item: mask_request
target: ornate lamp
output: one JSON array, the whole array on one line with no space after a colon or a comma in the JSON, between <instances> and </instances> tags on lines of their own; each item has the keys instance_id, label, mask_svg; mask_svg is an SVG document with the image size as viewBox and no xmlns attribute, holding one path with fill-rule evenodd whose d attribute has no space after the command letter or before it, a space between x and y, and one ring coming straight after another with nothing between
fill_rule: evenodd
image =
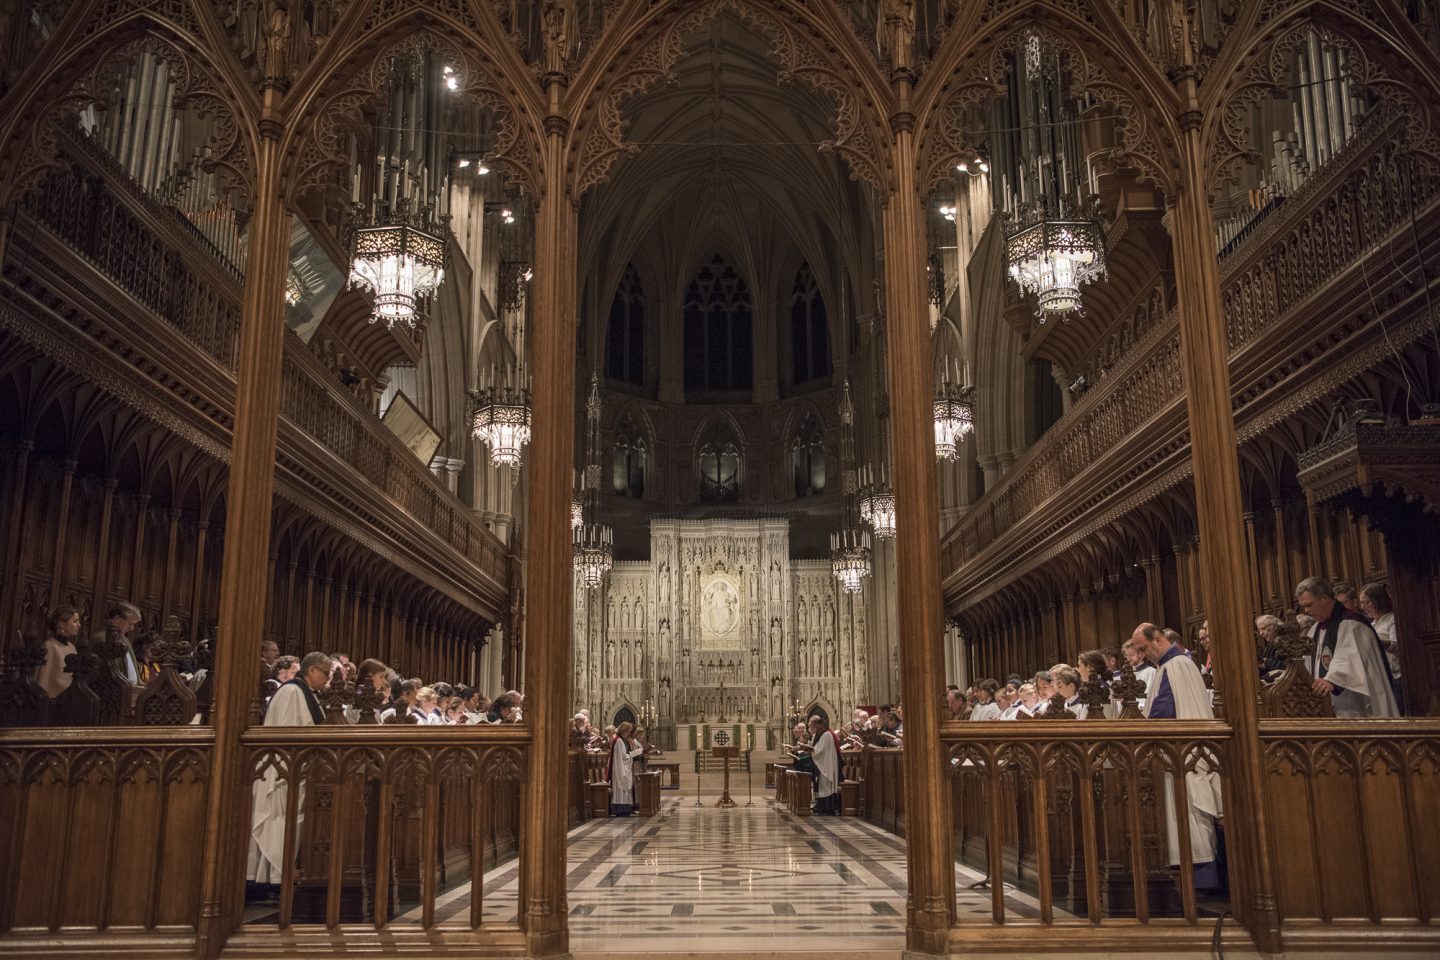
<instances>
[{"instance_id":1,"label":"ornate lamp","mask_svg":"<svg viewBox=\"0 0 1440 960\"><path fill-rule=\"evenodd\" d=\"M1063 315L1080 308L1081 286L1106 275L1104 232L1094 209L1087 211L1069 197L1042 198L1020 207L1016 214L1006 217L1006 254L1010 275L1024 293L1035 295L1039 319L1044 322L1048 314Z\"/></svg>"},{"instance_id":2,"label":"ornate lamp","mask_svg":"<svg viewBox=\"0 0 1440 960\"><path fill-rule=\"evenodd\" d=\"M374 296L372 321L383 320L391 326L400 320L413 325L418 298L434 293L444 280L447 249L443 226L434 215L434 206L413 206L404 198L397 204L377 204L373 213L367 217L362 206L357 205L350 233L350 265L349 284L371 290Z\"/></svg>"},{"instance_id":3,"label":"ornate lamp","mask_svg":"<svg viewBox=\"0 0 1440 960\"><path fill-rule=\"evenodd\" d=\"M602 585L606 576L613 566L613 532L607 524L585 524L573 530L574 564L586 587L593 589Z\"/></svg>"},{"instance_id":4,"label":"ornate lamp","mask_svg":"<svg viewBox=\"0 0 1440 960\"><path fill-rule=\"evenodd\" d=\"M446 266L450 159L447 146L432 128L443 118L448 90L452 89L453 71L432 52L394 57L389 63L388 91L377 116L373 142L381 148L373 168L359 161L357 144L351 143L352 213L348 226L349 286L369 289L374 295L373 320L414 324L418 298L432 294L444 280Z\"/></svg>"},{"instance_id":5,"label":"ornate lamp","mask_svg":"<svg viewBox=\"0 0 1440 960\"><path fill-rule=\"evenodd\" d=\"M530 389L507 381L502 383L492 378L491 383L471 392L472 406L473 434L487 445L491 461L495 466L519 466L523 448L531 439Z\"/></svg>"},{"instance_id":6,"label":"ornate lamp","mask_svg":"<svg viewBox=\"0 0 1440 960\"><path fill-rule=\"evenodd\" d=\"M862 519L871 526L875 538L883 540L895 538L896 532L896 500L893 489L888 481L887 473L882 462L878 475L868 465L861 469L862 485L858 494L858 508Z\"/></svg>"},{"instance_id":7,"label":"ornate lamp","mask_svg":"<svg viewBox=\"0 0 1440 960\"><path fill-rule=\"evenodd\" d=\"M995 145L1005 174L991 179L998 206L1003 207L1008 273L1024 294L1035 296L1038 319L1043 323L1050 315L1064 316L1080 308L1082 286L1106 274L1105 236L1100 222L1097 181L1082 148L1078 108L1067 90L1066 75L1057 51L1032 34L1015 58L1006 84L1013 92L1002 108L994 128L1004 131Z\"/></svg>"},{"instance_id":8,"label":"ornate lamp","mask_svg":"<svg viewBox=\"0 0 1440 960\"><path fill-rule=\"evenodd\" d=\"M831 553L832 571L846 593L858 593L863 589L864 581L872 571L872 552L870 534L864 531L845 529L831 534Z\"/></svg>"},{"instance_id":9,"label":"ornate lamp","mask_svg":"<svg viewBox=\"0 0 1440 960\"><path fill-rule=\"evenodd\" d=\"M958 454L958 444L974 428L974 387L960 383L960 377L952 375L951 365L947 362L937 383L934 404L934 416L937 459L954 460Z\"/></svg>"},{"instance_id":10,"label":"ornate lamp","mask_svg":"<svg viewBox=\"0 0 1440 960\"><path fill-rule=\"evenodd\" d=\"M592 520L598 512L600 471L599 465L601 400L597 375L592 374L586 406L586 443L587 463L583 475L583 490L572 499L571 506L573 561L576 572L588 589L600 588L613 565L613 532L610 526L596 522L586 523L587 513Z\"/></svg>"}]
</instances>

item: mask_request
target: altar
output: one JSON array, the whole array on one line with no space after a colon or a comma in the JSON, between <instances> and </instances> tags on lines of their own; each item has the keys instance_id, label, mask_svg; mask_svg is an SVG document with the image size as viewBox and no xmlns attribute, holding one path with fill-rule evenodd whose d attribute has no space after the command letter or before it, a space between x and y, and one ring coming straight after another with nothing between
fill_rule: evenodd
<instances>
[{"instance_id":1,"label":"altar","mask_svg":"<svg viewBox=\"0 0 1440 960\"><path fill-rule=\"evenodd\" d=\"M786 739L788 718L798 710L819 710L834 721L848 715L856 702L867 702L871 663L886 663L889 655L870 649L877 640L866 592L846 594L834 578L828 558L801 559L790 556L789 520L779 517L750 518L652 519L649 559L616 561L603 586L592 590L577 576L574 597L574 710L589 708L596 726L636 722L666 749L706 749L705 729L727 725L748 750L770 750Z\"/></svg>"}]
</instances>

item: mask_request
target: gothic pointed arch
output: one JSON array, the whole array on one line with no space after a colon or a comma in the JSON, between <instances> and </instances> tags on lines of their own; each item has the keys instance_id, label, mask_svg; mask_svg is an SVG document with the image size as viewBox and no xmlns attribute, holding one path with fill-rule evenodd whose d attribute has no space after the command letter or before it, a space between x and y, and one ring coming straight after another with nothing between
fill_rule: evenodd
<instances>
[{"instance_id":1,"label":"gothic pointed arch","mask_svg":"<svg viewBox=\"0 0 1440 960\"><path fill-rule=\"evenodd\" d=\"M605 342L605 368L607 380L643 387L646 377L647 302L645 290L639 273L632 262L627 264L613 295L607 316Z\"/></svg>"},{"instance_id":2,"label":"gothic pointed arch","mask_svg":"<svg viewBox=\"0 0 1440 960\"><path fill-rule=\"evenodd\" d=\"M1069 90L1106 109L1112 124L1108 154L1114 166L1130 166L1164 193L1173 193L1180 169L1178 115L1181 107L1173 87L1159 68L1138 49L1127 30L1105 31L1086 0L1063 4L995 1L973 6L969 21L957 23L916 92L917 181L926 195L952 180L957 164L973 159L986 134L970 115L975 107L1003 93L1008 61L1033 38L1055 50L1066 73Z\"/></svg>"},{"instance_id":3,"label":"gothic pointed arch","mask_svg":"<svg viewBox=\"0 0 1440 960\"><path fill-rule=\"evenodd\" d=\"M507 58L514 53L480 32L471 16L458 16L457 10L469 11L464 4L434 11L405 3L403 12L389 16L381 8L373 20L336 39L331 56L313 66L287 103L289 121L283 146L290 164L289 188L295 196L336 183L349 184L345 169L350 153L350 133L363 127L388 86L397 58L427 53L440 58L451 71L451 89L457 100L451 127L472 142L477 153L533 194L539 194L542 181L539 145L544 135L538 130L534 86L519 83Z\"/></svg>"},{"instance_id":4,"label":"gothic pointed arch","mask_svg":"<svg viewBox=\"0 0 1440 960\"><path fill-rule=\"evenodd\" d=\"M767 40L779 65L778 82L797 80L830 98L837 105L832 135L818 148L844 157L853 175L884 193L890 180L885 148L890 139L886 120L893 98L876 64L862 49L847 24L832 19L831 7L786 0L703 0L697 3L654 4L640 9L634 18L613 24L573 82L566 96L576 123L569 144L567 164L575 197L606 179L617 159L636 154L640 148L626 139L622 108L627 100L673 77L672 69L684 52L689 34L727 13Z\"/></svg>"},{"instance_id":5,"label":"gothic pointed arch","mask_svg":"<svg viewBox=\"0 0 1440 960\"><path fill-rule=\"evenodd\" d=\"M105 5L92 9L90 18L78 26L61 55L36 61L6 99L20 108L0 118L0 161L8 173L0 184L0 206L7 206L36 188L58 161L61 137L88 144L113 157L119 145L101 140L97 110L183 111L188 121L174 153L177 164L194 150L209 152L208 168L217 174L230 209L247 210L253 190L253 160L257 150L258 108L253 91L236 83L228 51L212 49L204 40L206 33L187 4L178 4L172 12L176 19L164 19L147 10L128 11L118 16ZM117 160L147 190L174 189L167 179L171 172L150 164L132 165L125 155ZM126 98L125 80L136 71L146 71L162 96L145 103Z\"/></svg>"},{"instance_id":6,"label":"gothic pointed arch","mask_svg":"<svg viewBox=\"0 0 1440 960\"><path fill-rule=\"evenodd\" d=\"M745 477L745 444L743 435L732 418L723 412L718 412L703 422L697 430L692 444L694 468L698 484L698 498L701 502L716 503L732 503L740 499Z\"/></svg>"}]
</instances>

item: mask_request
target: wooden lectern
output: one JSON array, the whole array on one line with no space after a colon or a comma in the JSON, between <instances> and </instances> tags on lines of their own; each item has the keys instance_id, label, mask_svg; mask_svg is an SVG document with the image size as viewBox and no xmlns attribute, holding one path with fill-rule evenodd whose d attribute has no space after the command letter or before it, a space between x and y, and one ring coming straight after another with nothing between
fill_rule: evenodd
<instances>
[{"instance_id":1,"label":"wooden lectern","mask_svg":"<svg viewBox=\"0 0 1440 960\"><path fill-rule=\"evenodd\" d=\"M714 746L712 750L712 755L724 759L724 778L722 795L715 805L719 807L733 807L737 805L730 795L729 789L730 775L730 765L731 759L740 755L740 748L736 746Z\"/></svg>"}]
</instances>

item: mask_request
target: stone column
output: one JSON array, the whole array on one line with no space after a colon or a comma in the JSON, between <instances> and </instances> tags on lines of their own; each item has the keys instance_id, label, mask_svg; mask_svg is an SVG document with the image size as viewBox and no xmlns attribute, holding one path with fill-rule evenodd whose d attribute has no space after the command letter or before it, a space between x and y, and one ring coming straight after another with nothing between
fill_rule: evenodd
<instances>
[{"instance_id":1,"label":"stone column","mask_svg":"<svg viewBox=\"0 0 1440 960\"><path fill-rule=\"evenodd\" d=\"M271 121L262 121L255 165L255 192L238 343L233 443L228 486L216 650L217 685L212 715L215 730L202 865L200 908L196 947L197 959L213 960L241 921L246 838L250 817L249 769L240 739L247 723L257 646L263 634L268 586L265 582L272 527L271 522L284 335L283 309L289 246L289 218L284 201L280 128Z\"/></svg>"},{"instance_id":2,"label":"stone column","mask_svg":"<svg viewBox=\"0 0 1440 960\"><path fill-rule=\"evenodd\" d=\"M930 337L923 202L915 179L913 117L907 109L912 82L909 37L902 20L892 19L895 65L892 76L901 110L891 117L893 187L882 214L888 345L886 367L892 414L891 448L897 506L896 576L901 687L912 744L938 745L944 682L941 640L943 625L938 526L938 492L934 448L932 343ZM949 937L954 911L954 881L948 792L941 749L923 747L904 764L904 799L907 812L908 867L907 948L912 954L944 955L949 953Z\"/></svg>"},{"instance_id":3,"label":"stone column","mask_svg":"<svg viewBox=\"0 0 1440 960\"><path fill-rule=\"evenodd\" d=\"M552 74L545 79L551 101L543 152L544 184L535 219L534 321L531 330L531 361L533 373L533 438L530 445L530 486L526 501L529 563L526 578L526 643L524 683L535 699L524 715L532 729L520 854L521 920L531 957L558 956L568 953L567 899L565 866L568 804L567 725L570 701L572 573L569 516L574 457L576 383L575 358L578 198L572 195L565 168L566 121L560 116L564 79Z\"/></svg>"},{"instance_id":4,"label":"stone column","mask_svg":"<svg viewBox=\"0 0 1440 960\"><path fill-rule=\"evenodd\" d=\"M1258 730L1257 685L1250 615L1241 604L1225 600L1249 596L1242 498L1226 334L1211 212L1206 198L1206 174L1200 112L1181 115L1181 178L1171 199L1170 213L1178 303L1179 342L1195 473L1197 520L1199 531L1198 593L1209 615L1218 686L1224 691L1226 716L1233 729L1232 749L1227 756L1231 789L1227 796L1236 809L1224 817L1238 885L1231 898L1237 915L1249 929L1260 952L1279 953L1281 944L1271 846L1273 839L1265 797L1263 757ZM1192 73L1180 82L1194 97Z\"/></svg>"}]
</instances>

